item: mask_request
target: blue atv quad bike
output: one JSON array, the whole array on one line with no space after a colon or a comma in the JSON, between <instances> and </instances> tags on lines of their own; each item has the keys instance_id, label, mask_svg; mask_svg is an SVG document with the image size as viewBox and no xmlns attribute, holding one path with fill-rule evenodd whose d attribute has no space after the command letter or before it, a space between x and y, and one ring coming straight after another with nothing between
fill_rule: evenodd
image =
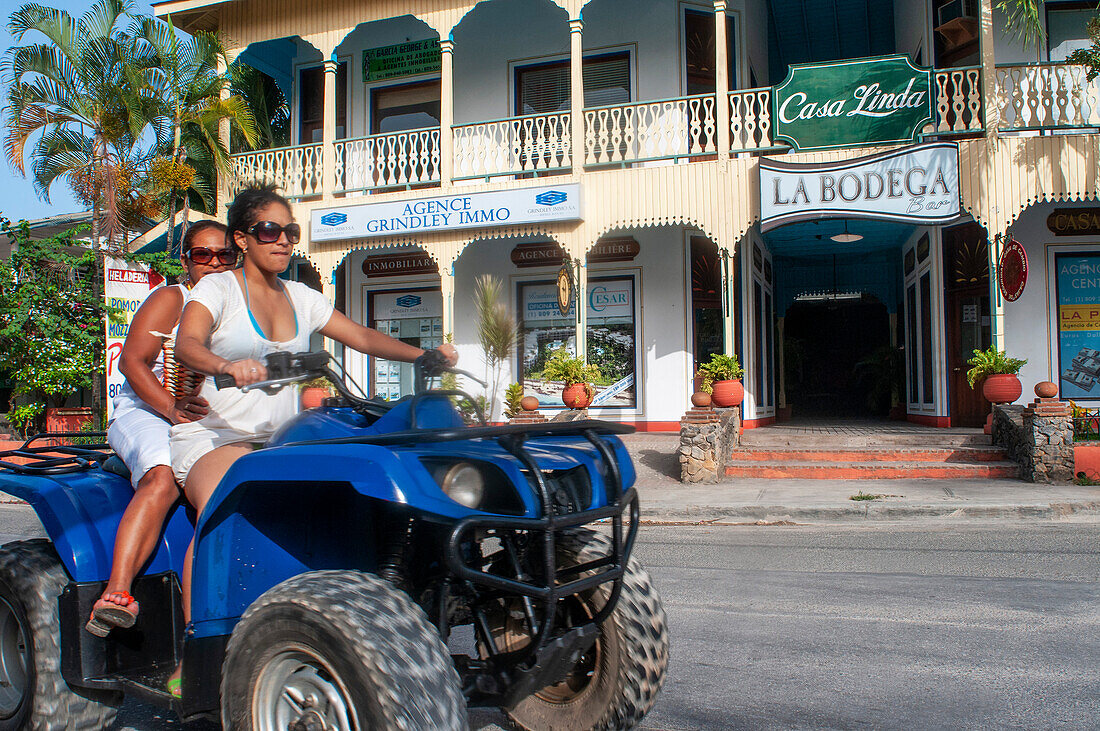
<instances>
[{"instance_id":1,"label":"blue atv quad bike","mask_svg":"<svg viewBox=\"0 0 1100 731\"><path fill-rule=\"evenodd\" d=\"M0 456L0 489L33 505L50 539L7 544L0 551L0 729L100 729L109 725L124 695L174 709L182 719L220 718L224 728L287 731L465 729L467 706L501 707L520 729L614 729L634 727L650 709L663 682L669 654L665 612L648 575L630 554L639 524L633 465L619 437L630 427L597 421L510 426L467 425L455 403L473 403L461 392L424 389L445 367L434 351L416 363L416 395L391 404L360 398L330 368L327 353L274 354L267 359L271 380L251 388L279 388L324 374L341 395L323 407L305 411L231 468L197 520L192 624L183 625L178 578L193 527L183 506L170 517L157 550L131 590L141 607L136 625L99 639L83 629L109 575L115 532L133 492L124 467L105 444L57 447L36 438ZM164 680L182 659L183 702L164 692Z\"/></svg>"}]
</instances>

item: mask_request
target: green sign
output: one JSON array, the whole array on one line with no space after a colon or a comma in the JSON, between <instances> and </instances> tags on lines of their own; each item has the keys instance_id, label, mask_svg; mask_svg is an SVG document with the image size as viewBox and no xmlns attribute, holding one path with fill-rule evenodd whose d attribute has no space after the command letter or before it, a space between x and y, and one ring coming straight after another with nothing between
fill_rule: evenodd
<instances>
[{"instance_id":1,"label":"green sign","mask_svg":"<svg viewBox=\"0 0 1100 731\"><path fill-rule=\"evenodd\" d=\"M418 40L380 48L368 49L363 52L363 79L365 83L421 74L437 72L441 70L441 54L439 41L435 39Z\"/></svg>"},{"instance_id":2,"label":"green sign","mask_svg":"<svg viewBox=\"0 0 1100 731\"><path fill-rule=\"evenodd\" d=\"M773 115L775 139L788 142L797 149L808 150L913 141L928 122L932 121L931 70L913 66L905 54L822 64L793 64L785 81L775 88Z\"/></svg>"}]
</instances>

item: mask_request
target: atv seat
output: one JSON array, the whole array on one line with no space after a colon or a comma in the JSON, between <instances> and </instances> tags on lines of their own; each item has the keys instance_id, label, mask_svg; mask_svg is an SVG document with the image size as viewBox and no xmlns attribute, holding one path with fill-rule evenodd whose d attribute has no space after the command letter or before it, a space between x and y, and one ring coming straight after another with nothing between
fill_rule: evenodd
<instances>
[{"instance_id":1,"label":"atv seat","mask_svg":"<svg viewBox=\"0 0 1100 731\"><path fill-rule=\"evenodd\" d=\"M129 482L132 476L130 470L118 456L116 455L110 457L102 463L102 470L113 473L124 478Z\"/></svg>"}]
</instances>

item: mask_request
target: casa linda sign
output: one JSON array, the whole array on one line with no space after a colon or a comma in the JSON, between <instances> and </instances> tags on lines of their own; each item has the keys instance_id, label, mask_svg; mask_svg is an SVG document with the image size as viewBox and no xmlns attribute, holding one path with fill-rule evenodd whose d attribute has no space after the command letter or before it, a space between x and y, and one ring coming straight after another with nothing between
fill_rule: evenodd
<instances>
[{"instance_id":1,"label":"casa linda sign","mask_svg":"<svg viewBox=\"0 0 1100 731\"><path fill-rule=\"evenodd\" d=\"M881 154L827 164L782 162L772 158L761 158L760 166L761 231L767 231L792 222L831 218L866 218L924 224L944 223L956 219L960 212L958 149L954 143L933 143L913 146Z\"/></svg>"},{"instance_id":2,"label":"casa linda sign","mask_svg":"<svg viewBox=\"0 0 1100 731\"><path fill-rule=\"evenodd\" d=\"M998 263L998 283L1001 296L1005 301L1012 302L1016 301L1022 294L1026 285L1028 272L1028 262L1025 250L1021 244L1014 239L1010 239L1004 246L1000 255Z\"/></svg>"},{"instance_id":3,"label":"casa linda sign","mask_svg":"<svg viewBox=\"0 0 1100 731\"><path fill-rule=\"evenodd\" d=\"M364 50L362 64L363 82L368 83L414 75L439 72L441 68L441 53L439 39L427 39L388 46Z\"/></svg>"},{"instance_id":4,"label":"casa linda sign","mask_svg":"<svg viewBox=\"0 0 1100 731\"><path fill-rule=\"evenodd\" d=\"M1047 218L1048 229L1057 236L1095 236L1100 235L1100 207L1085 207L1081 208L1057 208Z\"/></svg>"},{"instance_id":5,"label":"casa linda sign","mask_svg":"<svg viewBox=\"0 0 1100 731\"><path fill-rule=\"evenodd\" d=\"M774 139L787 142L800 151L866 145L872 143L901 143L913 141L927 123L932 121L932 70L914 66L905 54L827 63L792 65L786 79L775 88L772 117L776 132Z\"/></svg>"},{"instance_id":6,"label":"casa linda sign","mask_svg":"<svg viewBox=\"0 0 1100 731\"><path fill-rule=\"evenodd\" d=\"M548 222L579 220L582 216L580 184L562 185L426 198L318 209L311 212L310 233L312 242L401 235Z\"/></svg>"}]
</instances>

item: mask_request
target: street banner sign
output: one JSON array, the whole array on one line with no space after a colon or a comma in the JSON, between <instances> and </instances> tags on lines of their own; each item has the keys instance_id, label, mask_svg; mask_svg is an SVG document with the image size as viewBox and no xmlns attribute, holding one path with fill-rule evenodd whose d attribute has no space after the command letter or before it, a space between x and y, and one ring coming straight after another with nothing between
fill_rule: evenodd
<instances>
[{"instance_id":1,"label":"street banner sign","mask_svg":"<svg viewBox=\"0 0 1100 731\"><path fill-rule=\"evenodd\" d=\"M109 421L113 413L113 398L122 388L125 378L119 370L119 359L124 342L134 315L151 292L164 284L164 278L145 264L125 261L105 256L104 267L104 292L107 306L124 312L124 320L106 323L106 350L107 416Z\"/></svg>"},{"instance_id":2,"label":"street banner sign","mask_svg":"<svg viewBox=\"0 0 1100 731\"><path fill-rule=\"evenodd\" d=\"M774 89L773 100L774 140L787 142L800 151L915 141L925 125L932 121L932 69L915 67L905 54L827 63L792 64L786 79Z\"/></svg>"},{"instance_id":3,"label":"street banner sign","mask_svg":"<svg viewBox=\"0 0 1100 731\"><path fill-rule=\"evenodd\" d=\"M954 220L960 214L960 198L958 164L958 147L953 143L932 143L907 147L877 155L829 163L790 163L767 157L760 159L760 185L761 231L765 232L782 225L802 221L832 218L868 218L922 224L942 223Z\"/></svg>"}]
</instances>

